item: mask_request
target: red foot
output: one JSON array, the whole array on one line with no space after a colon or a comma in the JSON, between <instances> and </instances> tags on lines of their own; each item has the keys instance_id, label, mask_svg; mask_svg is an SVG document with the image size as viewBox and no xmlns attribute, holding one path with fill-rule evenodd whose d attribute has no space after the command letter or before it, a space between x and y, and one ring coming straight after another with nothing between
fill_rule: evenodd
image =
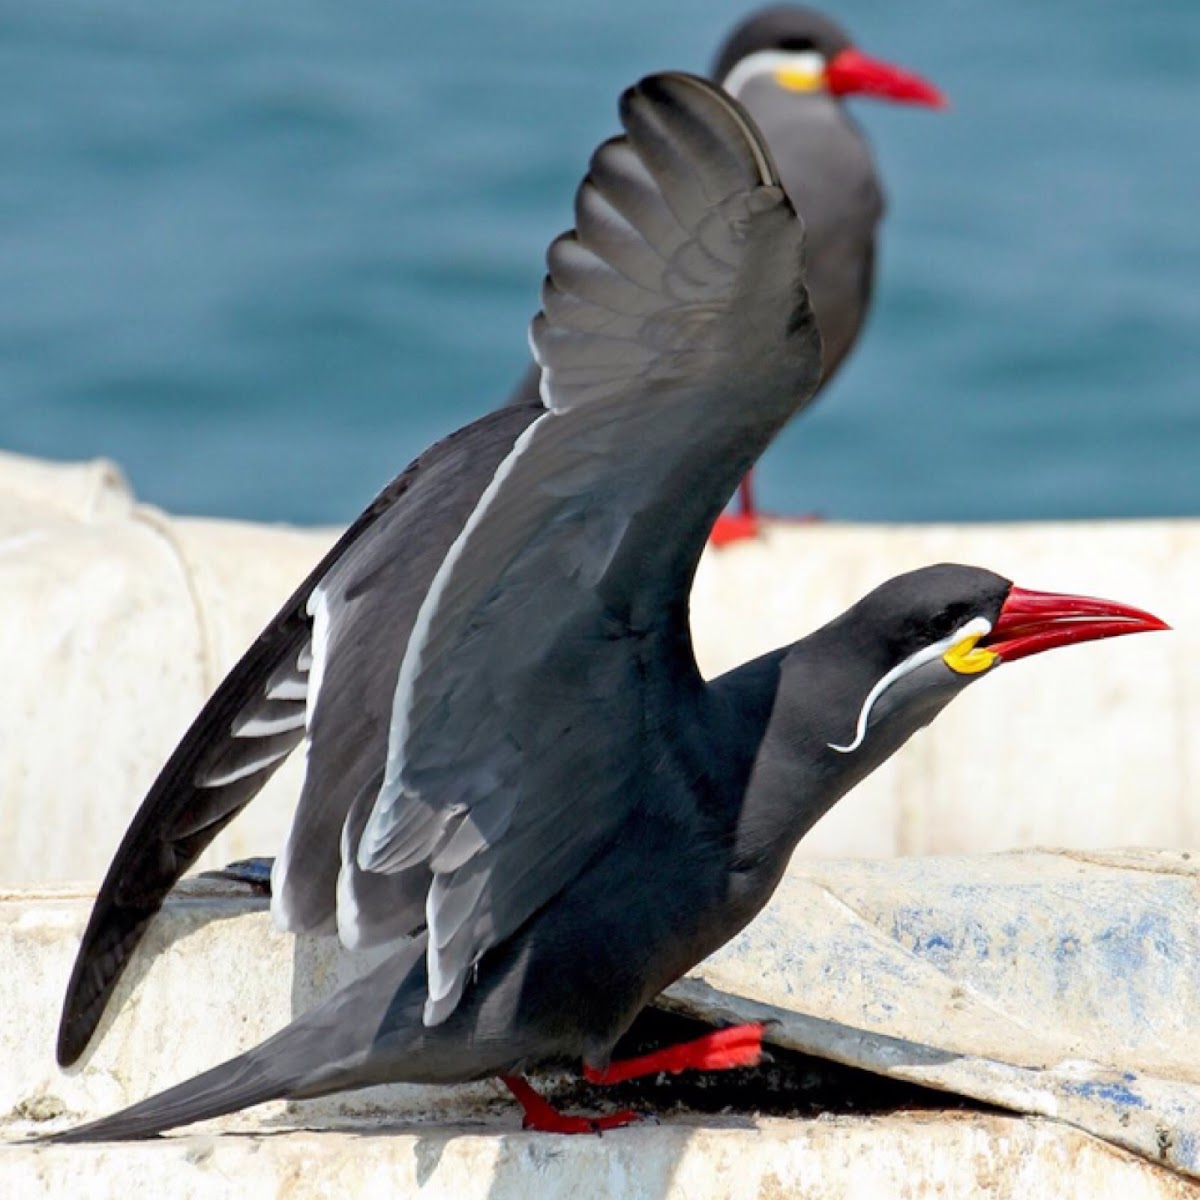
<instances>
[{"instance_id":1,"label":"red foot","mask_svg":"<svg viewBox=\"0 0 1200 1200\"><path fill-rule=\"evenodd\" d=\"M757 516L753 514L722 514L717 520L710 534L710 543L717 548L722 548L734 542L756 537L759 530L759 524Z\"/></svg>"},{"instance_id":2,"label":"red foot","mask_svg":"<svg viewBox=\"0 0 1200 1200\"><path fill-rule=\"evenodd\" d=\"M507 1086L524 1110L523 1129L560 1134L595 1134L629 1125L640 1120L640 1115L630 1110L591 1118L568 1115L560 1112L547 1101L525 1080L519 1076L501 1076L501 1081Z\"/></svg>"},{"instance_id":3,"label":"red foot","mask_svg":"<svg viewBox=\"0 0 1200 1200\"><path fill-rule=\"evenodd\" d=\"M584 1065L584 1077L592 1084L612 1084L661 1072L677 1073L688 1069L705 1070L718 1070L757 1065L762 1059L763 1024L755 1023L730 1027L709 1034L689 1042L665 1048L640 1057L613 1063L601 1071Z\"/></svg>"}]
</instances>

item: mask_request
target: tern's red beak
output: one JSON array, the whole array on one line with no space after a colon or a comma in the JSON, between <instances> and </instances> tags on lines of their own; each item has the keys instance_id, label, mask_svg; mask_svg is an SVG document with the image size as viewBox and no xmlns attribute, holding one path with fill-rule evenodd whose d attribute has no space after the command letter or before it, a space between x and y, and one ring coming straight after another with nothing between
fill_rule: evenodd
<instances>
[{"instance_id":1,"label":"tern's red beak","mask_svg":"<svg viewBox=\"0 0 1200 1200\"><path fill-rule=\"evenodd\" d=\"M1009 662L1060 646L1142 632L1170 629L1166 623L1143 610L1111 601L1079 596L1031 591L1013 586L990 633L980 640L979 645L993 652L1003 662Z\"/></svg>"},{"instance_id":2,"label":"tern's red beak","mask_svg":"<svg viewBox=\"0 0 1200 1200\"><path fill-rule=\"evenodd\" d=\"M836 55L826 66L826 80L829 91L835 95L864 94L887 99L895 102L916 104L939 108L947 108L947 102L943 94L933 85L915 74L869 56L854 48L849 48Z\"/></svg>"}]
</instances>

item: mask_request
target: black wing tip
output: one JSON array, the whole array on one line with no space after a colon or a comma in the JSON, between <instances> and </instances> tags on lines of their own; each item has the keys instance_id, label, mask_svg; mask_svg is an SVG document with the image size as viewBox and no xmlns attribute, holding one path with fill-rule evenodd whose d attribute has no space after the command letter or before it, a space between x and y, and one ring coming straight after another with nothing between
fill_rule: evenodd
<instances>
[{"instance_id":1,"label":"black wing tip","mask_svg":"<svg viewBox=\"0 0 1200 1200\"><path fill-rule=\"evenodd\" d=\"M56 1047L56 1060L59 1067L63 1069L71 1068L79 1059L90 1041L92 1030L91 1028L81 1030L75 1021L68 1022L65 1018L60 1027Z\"/></svg>"},{"instance_id":2,"label":"black wing tip","mask_svg":"<svg viewBox=\"0 0 1200 1200\"><path fill-rule=\"evenodd\" d=\"M71 1004L73 996L68 994L60 1022L56 1046L56 1060L59 1067L65 1069L73 1066L80 1059L87 1047L99 1021L91 1014L94 1006L91 1002L79 1007Z\"/></svg>"},{"instance_id":3,"label":"black wing tip","mask_svg":"<svg viewBox=\"0 0 1200 1200\"><path fill-rule=\"evenodd\" d=\"M56 1060L61 1068L72 1067L85 1052L103 1017L111 997L132 957L132 952L158 908L150 910L103 906L98 902L77 954L64 998L56 1045Z\"/></svg>"},{"instance_id":4,"label":"black wing tip","mask_svg":"<svg viewBox=\"0 0 1200 1200\"><path fill-rule=\"evenodd\" d=\"M60 1068L66 1069L75 1065L85 1052L95 1033L111 992L111 986L79 1008L72 1008L69 1012L65 1007L60 1024L56 1046L56 1060Z\"/></svg>"},{"instance_id":5,"label":"black wing tip","mask_svg":"<svg viewBox=\"0 0 1200 1200\"><path fill-rule=\"evenodd\" d=\"M781 180L768 146L756 123L742 104L717 84L697 75L680 71L667 71L649 74L623 91L619 103L621 125L628 131L640 121L639 110L645 105L661 111L685 113L695 119L711 126L721 122L732 125L750 153L761 184L765 186L781 186Z\"/></svg>"},{"instance_id":6,"label":"black wing tip","mask_svg":"<svg viewBox=\"0 0 1200 1200\"><path fill-rule=\"evenodd\" d=\"M643 97L650 102L657 105L677 104L691 89L696 89L715 98L728 96L719 86L697 75L682 71L669 70L647 74L624 90L620 99L620 110L623 115L639 102L639 97Z\"/></svg>"},{"instance_id":7,"label":"black wing tip","mask_svg":"<svg viewBox=\"0 0 1200 1200\"><path fill-rule=\"evenodd\" d=\"M83 979L95 974L90 970L92 959L80 950L63 1003L56 1044L56 1060L60 1068L68 1068L74 1065L84 1053L95 1031L120 971L110 980L101 982L99 987L82 987Z\"/></svg>"},{"instance_id":8,"label":"black wing tip","mask_svg":"<svg viewBox=\"0 0 1200 1200\"><path fill-rule=\"evenodd\" d=\"M129 1128L123 1120L124 1112L119 1112L111 1116L98 1119L34 1139L32 1144L51 1145L92 1144L105 1142L163 1140L157 1131L140 1132L133 1128Z\"/></svg>"},{"instance_id":9,"label":"black wing tip","mask_svg":"<svg viewBox=\"0 0 1200 1200\"><path fill-rule=\"evenodd\" d=\"M89 1125L83 1125L34 1139L32 1144L49 1146L62 1145L84 1144L104 1140L91 1133Z\"/></svg>"}]
</instances>

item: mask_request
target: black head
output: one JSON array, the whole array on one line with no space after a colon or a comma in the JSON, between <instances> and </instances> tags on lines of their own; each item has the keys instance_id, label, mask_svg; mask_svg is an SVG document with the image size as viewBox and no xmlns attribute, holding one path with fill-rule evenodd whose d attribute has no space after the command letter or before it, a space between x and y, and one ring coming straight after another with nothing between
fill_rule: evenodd
<instances>
[{"instance_id":1,"label":"black head","mask_svg":"<svg viewBox=\"0 0 1200 1200\"><path fill-rule=\"evenodd\" d=\"M997 664L996 655L977 649L977 643L994 628L1013 584L988 570L953 564L941 564L900 575L879 586L814 637L831 678L829 748L843 754L855 754L868 739L868 731L894 715L898 718L900 741L931 720L960 690Z\"/></svg>"},{"instance_id":2,"label":"black head","mask_svg":"<svg viewBox=\"0 0 1200 1200\"><path fill-rule=\"evenodd\" d=\"M742 97L751 84L757 88L765 81L773 81L782 95L797 94L838 99L858 93L894 102L943 107L946 101L937 88L919 76L859 51L841 26L817 10L800 6L780 6L762 9L747 18L733 30L717 54L712 76L736 96Z\"/></svg>"},{"instance_id":3,"label":"black head","mask_svg":"<svg viewBox=\"0 0 1200 1200\"><path fill-rule=\"evenodd\" d=\"M1168 628L1160 619L1121 603L1072 595L1027 591L991 571L946 563L907 573L883 583L835 620L790 647L780 657L766 656L742 668L748 687L770 692L771 706L754 767L748 812L752 844L760 848L780 842L786 853L825 811L936 717L955 696L1001 664L1072 643Z\"/></svg>"},{"instance_id":4,"label":"black head","mask_svg":"<svg viewBox=\"0 0 1200 1200\"><path fill-rule=\"evenodd\" d=\"M733 29L719 49L712 72L713 79L723 80L736 63L757 52L775 50L794 52L815 51L828 61L852 45L852 39L838 23L815 9L797 5L780 5L760 9L749 15Z\"/></svg>"},{"instance_id":5,"label":"black head","mask_svg":"<svg viewBox=\"0 0 1200 1200\"><path fill-rule=\"evenodd\" d=\"M895 577L875 589L837 619L803 642L806 672L821 685L825 704L819 721L827 749L845 755L862 754L877 764L917 729L929 722L960 690L1001 664L1060 646L1167 627L1156 617L1126 605L1086 597L1027 591L989 570L945 563Z\"/></svg>"},{"instance_id":6,"label":"black head","mask_svg":"<svg viewBox=\"0 0 1200 1200\"><path fill-rule=\"evenodd\" d=\"M955 564L938 564L896 576L869 592L840 619L875 643L873 655L879 666L894 667L928 647L946 641L968 625L981 620L994 627L1012 585L1011 581L985 569Z\"/></svg>"}]
</instances>

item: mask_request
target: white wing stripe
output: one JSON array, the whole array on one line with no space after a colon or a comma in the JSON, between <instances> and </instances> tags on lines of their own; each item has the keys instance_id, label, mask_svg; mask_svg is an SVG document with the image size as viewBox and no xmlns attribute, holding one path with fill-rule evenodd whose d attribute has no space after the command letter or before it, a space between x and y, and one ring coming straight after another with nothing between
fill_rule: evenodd
<instances>
[{"instance_id":1,"label":"white wing stripe","mask_svg":"<svg viewBox=\"0 0 1200 1200\"><path fill-rule=\"evenodd\" d=\"M199 788L211 789L222 787L254 774L287 755L291 751L293 744L280 749L275 749L244 763L221 772L208 774L196 782Z\"/></svg>"},{"instance_id":2,"label":"white wing stripe","mask_svg":"<svg viewBox=\"0 0 1200 1200\"><path fill-rule=\"evenodd\" d=\"M307 672L303 721L306 729L311 730L328 654L329 632L329 609L323 587L319 586L314 589L307 602L306 611L312 619L311 641L301 652L297 661L299 669ZM290 929L290 918L287 910L290 890L287 880L291 850L291 843L295 828L294 822L272 867L272 890L271 911L273 923L280 929ZM304 740L301 788L307 775L311 738L307 735Z\"/></svg>"},{"instance_id":3,"label":"white wing stripe","mask_svg":"<svg viewBox=\"0 0 1200 1200\"><path fill-rule=\"evenodd\" d=\"M305 701L307 697L308 685L306 679L299 679L292 677L286 677L268 689L265 694L268 699L286 701Z\"/></svg>"},{"instance_id":4,"label":"white wing stripe","mask_svg":"<svg viewBox=\"0 0 1200 1200\"><path fill-rule=\"evenodd\" d=\"M340 943L348 949L356 949L361 941L363 930L353 886L353 879L355 847L351 843L349 817L342 828L340 839L340 851L341 863L337 879L335 908L337 929Z\"/></svg>"},{"instance_id":5,"label":"white wing stripe","mask_svg":"<svg viewBox=\"0 0 1200 1200\"><path fill-rule=\"evenodd\" d=\"M367 871L377 867L391 832L391 812L405 791L401 781L406 743L409 735L415 681L421 670L423 654L440 600L468 542L518 461L532 441L541 425L553 415L552 410L534 421L514 443L513 448L500 464L473 511L439 567L419 609L400 668L394 699L385 776L377 801L365 827L358 848L358 865ZM543 371L542 392L547 390L546 377L548 372ZM317 677L318 669L314 664L313 677Z\"/></svg>"},{"instance_id":6,"label":"white wing stripe","mask_svg":"<svg viewBox=\"0 0 1200 1200\"><path fill-rule=\"evenodd\" d=\"M273 717L253 716L240 716L234 723L231 734L236 738L255 738L289 732L304 727L306 723L306 710L298 705L295 710Z\"/></svg>"},{"instance_id":7,"label":"white wing stripe","mask_svg":"<svg viewBox=\"0 0 1200 1200\"><path fill-rule=\"evenodd\" d=\"M313 621L311 639L308 657L308 679L305 698L305 726L311 729L328 656L329 628L329 609L328 602L322 587L318 586L311 595L307 604L307 610ZM305 655L302 651L299 664L303 670Z\"/></svg>"}]
</instances>

